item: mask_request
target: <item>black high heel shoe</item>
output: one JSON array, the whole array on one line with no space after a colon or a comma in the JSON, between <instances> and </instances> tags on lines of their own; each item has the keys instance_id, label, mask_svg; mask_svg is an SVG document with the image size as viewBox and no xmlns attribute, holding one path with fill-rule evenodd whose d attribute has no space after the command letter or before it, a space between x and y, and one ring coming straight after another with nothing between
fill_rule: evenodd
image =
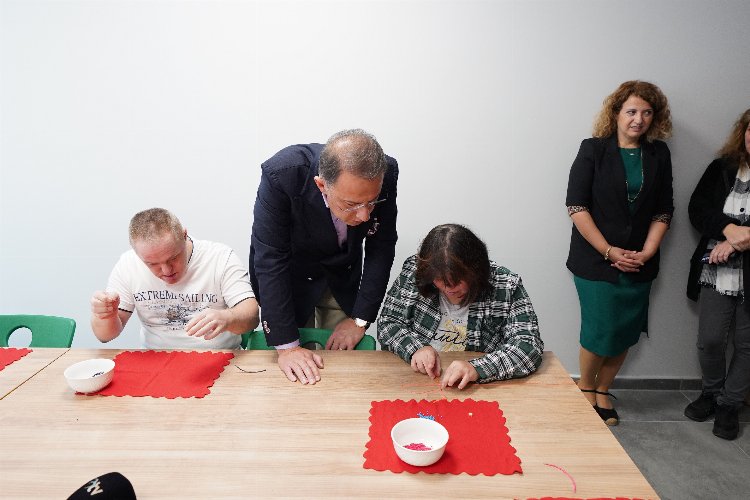
<instances>
[{"instance_id":1,"label":"black high heel shoe","mask_svg":"<svg viewBox=\"0 0 750 500\"><path fill-rule=\"evenodd\" d=\"M614 408L602 408L595 404L594 408L598 414L602 419L606 425L611 426L615 426L619 424L619 416ZM603 395L612 397L613 399L617 399L614 395L608 392L603 392L594 390L594 392L599 395Z\"/></svg>"}]
</instances>

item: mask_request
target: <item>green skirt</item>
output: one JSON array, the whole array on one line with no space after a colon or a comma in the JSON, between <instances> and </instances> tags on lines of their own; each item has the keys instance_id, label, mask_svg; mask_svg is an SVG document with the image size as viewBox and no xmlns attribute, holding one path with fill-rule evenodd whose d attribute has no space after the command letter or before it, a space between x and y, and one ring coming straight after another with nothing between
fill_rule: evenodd
<instances>
[{"instance_id":1,"label":"green skirt","mask_svg":"<svg viewBox=\"0 0 750 500\"><path fill-rule=\"evenodd\" d=\"M604 281L592 281L573 276L579 299L581 314L580 344L584 348L598 355L612 357L620 354L637 343L642 332L647 332L649 298L652 282L634 282L626 273L620 273L616 284Z\"/></svg>"}]
</instances>

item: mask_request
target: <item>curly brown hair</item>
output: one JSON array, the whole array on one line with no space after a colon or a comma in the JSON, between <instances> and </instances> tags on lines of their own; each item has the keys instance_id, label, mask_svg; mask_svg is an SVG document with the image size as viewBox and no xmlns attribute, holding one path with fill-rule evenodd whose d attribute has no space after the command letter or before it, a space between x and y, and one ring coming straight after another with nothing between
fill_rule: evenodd
<instances>
[{"instance_id":1,"label":"curly brown hair","mask_svg":"<svg viewBox=\"0 0 750 500\"><path fill-rule=\"evenodd\" d=\"M622 108L624 102L631 96L636 96L646 101L652 106L654 113L653 120L645 135L646 141L651 142L657 139L661 140L669 138L672 132L671 114L667 98L657 86L648 82L636 80L632 80L623 83L603 101L603 105L595 120L593 128L593 136L601 138L611 136L617 132L617 116Z\"/></svg>"},{"instance_id":2,"label":"curly brown hair","mask_svg":"<svg viewBox=\"0 0 750 500\"><path fill-rule=\"evenodd\" d=\"M748 162L748 153L745 141L745 134L750 122L750 108L741 114L739 118L735 123L725 143L719 151L718 154L723 157L727 157L734 161L741 166Z\"/></svg>"}]
</instances>

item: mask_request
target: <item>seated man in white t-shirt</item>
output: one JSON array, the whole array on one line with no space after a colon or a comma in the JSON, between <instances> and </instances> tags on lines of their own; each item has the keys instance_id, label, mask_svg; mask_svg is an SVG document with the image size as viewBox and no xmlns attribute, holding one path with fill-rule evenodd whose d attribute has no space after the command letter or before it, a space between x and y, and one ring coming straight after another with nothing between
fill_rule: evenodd
<instances>
[{"instance_id":1,"label":"seated man in white t-shirt","mask_svg":"<svg viewBox=\"0 0 750 500\"><path fill-rule=\"evenodd\" d=\"M132 249L122 255L110 275L106 291L96 291L91 299L92 320L91 325L95 335L101 342L107 342L119 336L133 312L137 310L141 323L141 341L145 348L188 349L235 349L239 347L242 334L255 328L259 322L259 309L250 284L248 273L237 256L230 247L219 243L191 239L177 218L165 209L153 208L138 213L130 220L129 233Z\"/></svg>"}]
</instances>

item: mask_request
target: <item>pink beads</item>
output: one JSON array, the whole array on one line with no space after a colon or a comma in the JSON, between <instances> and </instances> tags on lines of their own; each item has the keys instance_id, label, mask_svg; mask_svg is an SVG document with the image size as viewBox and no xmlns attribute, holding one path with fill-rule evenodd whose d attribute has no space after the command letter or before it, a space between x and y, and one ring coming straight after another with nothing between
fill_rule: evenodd
<instances>
[{"instance_id":1,"label":"pink beads","mask_svg":"<svg viewBox=\"0 0 750 500\"><path fill-rule=\"evenodd\" d=\"M428 451L432 449L432 448L422 443L410 443L410 444L403 446L406 448L411 450L420 451Z\"/></svg>"}]
</instances>

